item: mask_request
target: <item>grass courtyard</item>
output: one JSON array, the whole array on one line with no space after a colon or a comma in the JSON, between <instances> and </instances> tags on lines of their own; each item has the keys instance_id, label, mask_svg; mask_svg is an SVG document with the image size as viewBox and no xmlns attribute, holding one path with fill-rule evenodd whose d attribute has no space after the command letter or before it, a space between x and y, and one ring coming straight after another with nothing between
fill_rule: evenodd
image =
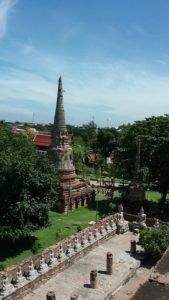
<instances>
[{"instance_id":1,"label":"grass courtyard","mask_svg":"<svg viewBox=\"0 0 169 300\"><path fill-rule=\"evenodd\" d=\"M77 232L78 225L82 228L88 227L90 221L96 221L96 209L94 205L90 207L81 207L72 212L69 213L69 216L50 211L49 214L49 225L46 227L41 229L34 232L29 237L22 240L16 244L10 245L1 245L0 250L0 268L2 269L14 264L18 263L23 260L44 249L73 234ZM104 214L108 212L108 209L106 197L99 195L97 196L98 204L98 211ZM98 212L97 217L97 221L102 217Z\"/></svg>"},{"instance_id":2,"label":"grass courtyard","mask_svg":"<svg viewBox=\"0 0 169 300\"><path fill-rule=\"evenodd\" d=\"M67 237L76 233L79 225L82 229L89 226L89 221L96 221L96 205L94 204L89 207L81 207L72 212L69 213L69 216L50 211L49 214L49 224L48 226L33 232L29 237L25 238L14 244L1 245L0 250L0 270L14 264L18 263L27 258L38 252L39 252L48 247ZM109 213L110 213L110 209L109 205L110 201L108 201L106 196L101 195L97 195L96 200L98 201L97 206L97 219L98 221L103 217ZM156 202L160 199L160 193L153 191L146 191L146 197L149 201ZM117 205L115 199L112 203L112 209L115 210ZM114 196L117 199L120 195L119 191L115 191Z\"/></svg>"}]
</instances>

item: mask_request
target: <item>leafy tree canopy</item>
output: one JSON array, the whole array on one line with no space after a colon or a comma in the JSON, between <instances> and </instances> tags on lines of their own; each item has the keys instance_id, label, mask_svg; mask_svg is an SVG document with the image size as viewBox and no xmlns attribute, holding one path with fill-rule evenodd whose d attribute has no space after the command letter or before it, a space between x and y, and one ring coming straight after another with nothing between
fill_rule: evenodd
<instances>
[{"instance_id":1,"label":"leafy tree canopy","mask_svg":"<svg viewBox=\"0 0 169 300\"><path fill-rule=\"evenodd\" d=\"M162 255L169 245L169 230L168 226L161 226L160 228L156 229L151 229L147 228L141 231L139 239L139 243L144 249L146 254L154 258L158 258Z\"/></svg>"},{"instance_id":2,"label":"leafy tree canopy","mask_svg":"<svg viewBox=\"0 0 169 300\"><path fill-rule=\"evenodd\" d=\"M105 158L112 154L112 153L115 148L117 143L118 131L114 128L100 128L99 130L98 128L97 140L96 145L97 143L97 148L103 156Z\"/></svg>"},{"instance_id":3,"label":"leafy tree canopy","mask_svg":"<svg viewBox=\"0 0 169 300\"><path fill-rule=\"evenodd\" d=\"M131 179L133 175L134 165L136 153L136 145L139 139L141 143L141 171L143 179L145 182L154 184L159 192L162 193L164 200L166 197L167 192L169 189L169 154L169 114L164 116L154 117L148 118L142 121L138 121L131 125L132 124L125 125L119 128L119 141L118 147L116 153L116 162L118 167L125 178Z\"/></svg>"},{"instance_id":4,"label":"leafy tree canopy","mask_svg":"<svg viewBox=\"0 0 169 300\"><path fill-rule=\"evenodd\" d=\"M0 125L0 192L0 239L6 238L13 241L21 236L28 234L32 230L46 225L48 221L48 212L49 210L57 200L57 191L58 177L54 168L46 157L37 153L30 138L27 136L20 134L15 134L7 127Z\"/></svg>"}]
</instances>

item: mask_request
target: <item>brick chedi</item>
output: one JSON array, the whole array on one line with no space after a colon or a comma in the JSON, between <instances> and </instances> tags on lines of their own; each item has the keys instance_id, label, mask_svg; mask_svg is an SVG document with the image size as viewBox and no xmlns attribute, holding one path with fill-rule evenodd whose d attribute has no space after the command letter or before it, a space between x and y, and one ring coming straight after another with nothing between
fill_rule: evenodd
<instances>
[{"instance_id":1,"label":"brick chedi","mask_svg":"<svg viewBox=\"0 0 169 300\"><path fill-rule=\"evenodd\" d=\"M61 212L68 212L80 206L85 206L91 202L92 198L92 189L88 182L82 180L78 180L73 163L73 154L72 149L68 141L68 134L65 120L65 116L63 102L63 98L62 81L60 76L58 84L58 91L56 108L54 120L54 125L52 135L52 141L48 151L48 154L59 174L60 179L59 198L59 202L55 204L57 205L55 208Z\"/></svg>"}]
</instances>

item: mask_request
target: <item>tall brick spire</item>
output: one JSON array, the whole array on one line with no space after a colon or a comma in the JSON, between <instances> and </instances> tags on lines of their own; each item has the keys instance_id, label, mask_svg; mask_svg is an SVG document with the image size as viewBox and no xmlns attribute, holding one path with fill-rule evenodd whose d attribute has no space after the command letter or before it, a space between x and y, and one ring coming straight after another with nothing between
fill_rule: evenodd
<instances>
[{"instance_id":1,"label":"tall brick spire","mask_svg":"<svg viewBox=\"0 0 169 300\"><path fill-rule=\"evenodd\" d=\"M83 181L79 181L75 172L75 168L73 164L73 152L71 147L68 142L68 134L65 120L65 116L63 102L63 97L62 80L60 76L58 84L58 90L56 108L55 112L53 129L52 134L52 142L48 150L49 157L53 163L58 172L60 181L59 186L59 201L56 205L56 208L60 211L69 213L69 210L72 210L77 207L82 205L86 205L91 202L92 196L92 190L88 182Z\"/></svg>"},{"instance_id":2,"label":"tall brick spire","mask_svg":"<svg viewBox=\"0 0 169 300\"><path fill-rule=\"evenodd\" d=\"M63 141L64 139L64 143L67 143L68 137L67 129L65 119L65 115L63 103L63 96L62 81L61 76L58 81L58 90L56 107L55 112L54 121L54 125L52 135L52 144L56 146L59 146Z\"/></svg>"}]
</instances>

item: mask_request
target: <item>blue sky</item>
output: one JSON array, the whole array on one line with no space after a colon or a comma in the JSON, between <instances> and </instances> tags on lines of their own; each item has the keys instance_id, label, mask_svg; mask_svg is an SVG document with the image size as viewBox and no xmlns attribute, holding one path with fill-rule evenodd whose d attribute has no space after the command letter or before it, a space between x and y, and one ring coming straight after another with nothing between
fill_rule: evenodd
<instances>
[{"instance_id":1,"label":"blue sky","mask_svg":"<svg viewBox=\"0 0 169 300\"><path fill-rule=\"evenodd\" d=\"M77 125L89 122L94 119L99 126L115 126L154 115L161 115L169 112L169 0L163 0L47 0L0 0L0 118L9 121L24 121L31 122L33 114L35 122L53 122L53 117L56 101L58 76L62 76L64 92L64 101L67 123Z\"/></svg>"}]
</instances>

